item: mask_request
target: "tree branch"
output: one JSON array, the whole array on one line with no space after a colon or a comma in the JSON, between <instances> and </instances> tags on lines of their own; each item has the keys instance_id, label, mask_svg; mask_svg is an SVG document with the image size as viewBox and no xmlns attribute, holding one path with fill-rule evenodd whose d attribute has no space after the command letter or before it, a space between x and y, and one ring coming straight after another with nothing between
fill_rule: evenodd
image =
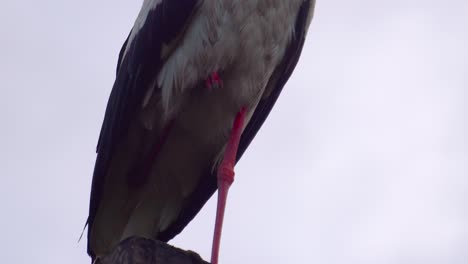
<instances>
[{"instance_id":1,"label":"tree branch","mask_svg":"<svg viewBox=\"0 0 468 264\"><path fill-rule=\"evenodd\" d=\"M99 263L102 264L210 264L204 261L197 253L176 248L160 241L153 240L139 237L131 237L119 243L119 244L111 253L100 259Z\"/></svg>"}]
</instances>

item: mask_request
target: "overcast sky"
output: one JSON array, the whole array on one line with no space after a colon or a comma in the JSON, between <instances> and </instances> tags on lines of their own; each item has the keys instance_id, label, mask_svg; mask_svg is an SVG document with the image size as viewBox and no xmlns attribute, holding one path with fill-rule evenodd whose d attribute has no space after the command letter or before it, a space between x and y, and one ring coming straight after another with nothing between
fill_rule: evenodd
<instances>
[{"instance_id":1,"label":"overcast sky","mask_svg":"<svg viewBox=\"0 0 468 264\"><path fill-rule=\"evenodd\" d=\"M220 260L221 264L248 263L395 264L462 264L468 260L468 87L468 1L398 0L393 1L361 0L318 0L316 12L300 62L268 120L237 167L236 181L231 189L225 221ZM136 17L143 1L117 0L90 1L26 0L22 1L4 1L0 6L0 113L1 225L0 259L5 263L88 263L89 259L85 252L86 240L77 241L86 219L96 143L109 93L114 79L118 52ZM209 260L215 211L214 200L210 201L198 216L171 244L196 251Z\"/></svg>"}]
</instances>

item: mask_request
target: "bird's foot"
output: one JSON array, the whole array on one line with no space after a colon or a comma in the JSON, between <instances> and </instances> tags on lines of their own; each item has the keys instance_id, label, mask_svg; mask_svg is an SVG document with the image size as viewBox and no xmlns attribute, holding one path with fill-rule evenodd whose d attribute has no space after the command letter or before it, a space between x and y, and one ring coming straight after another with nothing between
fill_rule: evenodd
<instances>
[{"instance_id":1,"label":"bird's foot","mask_svg":"<svg viewBox=\"0 0 468 264\"><path fill-rule=\"evenodd\" d=\"M209 91L210 90L220 88L223 86L223 82L219 76L218 72L213 72L208 77L205 82L205 84Z\"/></svg>"}]
</instances>

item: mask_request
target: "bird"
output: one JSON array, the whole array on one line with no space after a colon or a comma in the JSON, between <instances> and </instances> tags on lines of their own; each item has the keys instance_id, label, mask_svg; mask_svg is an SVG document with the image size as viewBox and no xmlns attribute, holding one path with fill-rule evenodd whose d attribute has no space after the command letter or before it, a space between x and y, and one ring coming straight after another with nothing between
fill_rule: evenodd
<instances>
[{"instance_id":1,"label":"bird","mask_svg":"<svg viewBox=\"0 0 468 264\"><path fill-rule=\"evenodd\" d=\"M234 168L266 119L299 60L315 8L315 0L144 0L136 20L119 53L115 80L108 101L96 149L96 159L91 186L89 213L87 220L87 252L95 264L122 241L133 236L155 239L166 242L178 235L197 214L212 195L218 190L218 199L211 262L217 264L218 260L223 218L229 188L234 179Z\"/></svg>"}]
</instances>

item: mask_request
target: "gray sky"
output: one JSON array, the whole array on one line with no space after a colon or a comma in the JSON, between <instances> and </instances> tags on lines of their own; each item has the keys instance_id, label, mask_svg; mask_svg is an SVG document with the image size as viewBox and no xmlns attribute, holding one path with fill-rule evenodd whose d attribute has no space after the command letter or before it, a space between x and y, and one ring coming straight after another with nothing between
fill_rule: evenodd
<instances>
[{"instance_id":1,"label":"gray sky","mask_svg":"<svg viewBox=\"0 0 468 264\"><path fill-rule=\"evenodd\" d=\"M468 121L467 117L468 53L468 1L434 1L318 0L315 17L299 64L270 117L237 167L236 181L230 191L219 263L248 263L393 264L419 263L462 264L468 259ZM95 156L94 151L108 97L114 78L118 52L132 25L142 1L89 1L5 1L0 9L0 48L1 112L0 163L2 182L0 186L2 239L0 257L4 263L73 263L88 263L84 238L78 245L77 240L87 216L90 185ZM208 260L211 244L215 207L212 199L181 235L170 243L196 251Z\"/></svg>"}]
</instances>

